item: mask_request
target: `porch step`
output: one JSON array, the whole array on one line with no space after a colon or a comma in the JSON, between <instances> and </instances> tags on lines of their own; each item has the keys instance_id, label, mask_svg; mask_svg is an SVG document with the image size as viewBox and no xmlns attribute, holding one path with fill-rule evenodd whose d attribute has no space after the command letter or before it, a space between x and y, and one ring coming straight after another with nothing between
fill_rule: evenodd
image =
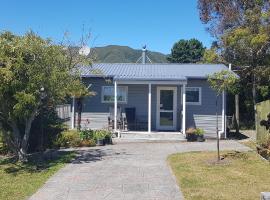
<instances>
[{"instance_id":1,"label":"porch step","mask_svg":"<svg viewBox=\"0 0 270 200\"><path fill-rule=\"evenodd\" d=\"M114 138L114 141L117 142L179 142L183 141L182 142L186 141L185 137L184 135L180 133L170 132L155 132L151 133L145 132L122 132L121 134L121 138Z\"/></svg>"}]
</instances>

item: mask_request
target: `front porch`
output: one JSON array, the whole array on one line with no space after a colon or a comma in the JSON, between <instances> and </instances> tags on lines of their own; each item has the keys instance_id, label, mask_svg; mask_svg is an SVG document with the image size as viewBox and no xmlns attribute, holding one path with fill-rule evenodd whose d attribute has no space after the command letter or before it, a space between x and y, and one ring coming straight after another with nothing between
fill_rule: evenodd
<instances>
[{"instance_id":1,"label":"front porch","mask_svg":"<svg viewBox=\"0 0 270 200\"><path fill-rule=\"evenodd\" d=\"M120 131L119 133L121 136L121 138L116 138L115 137L114 142L118 143L116 142L185 142L186 140L185 135L180 132L170 131L171 132L165 131L151 131L150 133L147 131Z\"/></svg>"},{"instance_id":2,"label":"front porch","mask_svg":"<svg viewBox=\"0 0 270 200\"><path fill-rule=\"evenodd\" d=\"M114 94L113 123L113 130L120 138L122 134L132 133L136 135L146 136L148 133L148 138L152 136L153 138L157 136L158 133L164 133L168 134L172 132L163 132L166 131L173 131L173 134L181 134L185 135L186 125L186 80L155 81L141 81L119 80L115 79L114 82ZM128 120L127 121L127 128L121 121L119 124L119 113L120 111L119 106L122 103L119 103L118 88L122 86L122 87L134 85L141 85L148 86L148 91L143 94L147 96L147 102L139 102L142 104L147 105L147 110L144 111L147 116L145 121L139 119L139 127L143 127L142 124L146 125L145 129L139 128L140 132L136 131L139 129L134 129L130 130ZM128 118L128 114L126 110L125 114ZM180 96L176 94L179 92ZM179 104L180 100L182 105Z\"/></svg>"}]
</instances>

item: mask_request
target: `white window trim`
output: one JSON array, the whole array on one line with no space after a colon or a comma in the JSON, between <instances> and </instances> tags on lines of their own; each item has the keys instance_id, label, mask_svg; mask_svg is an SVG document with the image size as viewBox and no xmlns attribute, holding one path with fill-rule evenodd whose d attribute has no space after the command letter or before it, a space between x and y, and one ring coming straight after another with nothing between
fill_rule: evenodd
<instances>
[{"instance_id":1,"label":"white window trim","mask_svg":"<svg viewBox=\"0 0 270 200\"><path fill-rule=\"evenodd\" d=\"M191 89L199 89L199 102L188 102L186 99L186 105L202 105L202 88L200 87L186 87L186 94L188 90ZM181 87L181 106L183 102L183 90Z\"/></svg>"},{"instance_id":2,"label":"white window trim","mask_svg":"<svg viewBox=\"0 0 270 200\"><path fill-rule=\"evenodd\" d=\"M128 100L128 86L117 86L118 89L120 87L125 89L126 93L126 101L123 101L117 100L118 105L119 104L127 104ZM112 104L114 103L114 99L113 101L104 101L103 94L104 88L107 87L112 87L114 92L114 86L102 86L101 95L101 102L104 103ZM114 96L114 93L113 94Z\"/></svg>"}]
</instances>

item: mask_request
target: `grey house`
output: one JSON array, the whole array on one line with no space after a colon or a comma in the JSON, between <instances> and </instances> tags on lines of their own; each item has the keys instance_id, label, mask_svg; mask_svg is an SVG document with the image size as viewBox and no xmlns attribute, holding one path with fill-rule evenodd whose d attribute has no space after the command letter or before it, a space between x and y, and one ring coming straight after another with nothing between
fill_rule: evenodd
<instances>
[{"instance_id":1,"label":"grey house","mask_svg":"<svg viewBox=\"0 0 270 200\"><path fill-rule=\"evenodd\" d=\"M125 114L127 109L132 108L135 110L136 119L144 125L139 130L151 133L168 131L172 131L184 134L189 127L194 127L203 128L206 132L206 136L215 136L216 118L216 107L215 102L216 98L216 94L209 86L207 79L207 75L224 70L229 70L224 64L147 64L141 63L137 64L116 63L118 64L101 63L97 63L90 66L84 66L80 67L81 76L86 85L97 94L91 97L85 97L83 101L82 128L89 128L93 129L108 128L108 118L111 118L114 131L118 132L125 131L137 131L121 128L117 121L119 116ZM226 135L226 95L225 92L218 98L219 133ZM72 118L72 129L76 124L76 115L73 107Z\"/></svg>"}]
</instances>

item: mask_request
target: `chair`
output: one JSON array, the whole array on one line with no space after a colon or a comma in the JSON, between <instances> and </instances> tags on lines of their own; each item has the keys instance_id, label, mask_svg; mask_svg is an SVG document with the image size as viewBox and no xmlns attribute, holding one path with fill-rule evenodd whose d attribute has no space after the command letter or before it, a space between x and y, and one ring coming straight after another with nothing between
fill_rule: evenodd
<instances>
[{"instance_id":1,"label":"chair","mask_svg":"<svg viewBox=\"0 0 270 200\"><path fill-rule=\"evenodd\" d=\"M130 130L136 130L137 126L136 113L136 109L135 107L131 107L129 108L125 108L125 112L127 125L127 129Z\"/></svg>"},{"instance_id":2,"label":"chair","mask_svg":"<svg viewBox=\"0 0 270 200\"><path fill-rule=\"evenodd\" d=\"M117 127L121 130L123 130L125 128L124 119L122 116L121 107L118 107L117 110ZM114 129L114 107L109 107L109 111L108 124L108 129L110 130Z\"/></svg>"}]
</instances>

